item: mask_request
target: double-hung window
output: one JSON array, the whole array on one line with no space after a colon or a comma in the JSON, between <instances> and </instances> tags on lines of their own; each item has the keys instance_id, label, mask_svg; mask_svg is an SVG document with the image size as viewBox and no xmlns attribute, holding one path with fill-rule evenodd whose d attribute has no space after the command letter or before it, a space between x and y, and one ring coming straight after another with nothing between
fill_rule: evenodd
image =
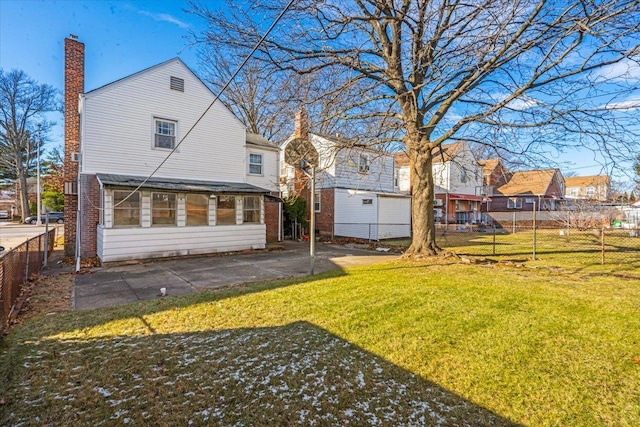
<instances>
[{"instance_id":1,"label":"double-hung window","mask_svg":"<svg viewBox=\"0 0 640 427\"><path fill-rule=\"evenodd\" d=\"M509 198L507 204L507 208L512 209L522 209L522 199L518 198Z\"/></svg>"},{"instance_id":2,"label":"double-hung window","mask_svg":"<svg viewBox=\"0 0 640 427\"><path fill-rule=\"evenodd\" d=\"M263 154L249 154L249 174L254 175L263 175Z\"/></svg>"},{"instance_id":3,"label":"double-hung window","mask_svg":"<svg viewBox=\"0 0 640 427\"><path fill-rule=\"evenodd\" d=\"M208 213L209 197L205 194L187 194L186 199L186 226L197 226L208 225Z\"/></svg>"},{"instance_id":4,"label":"double-hung window","mask_svg":"<svg viewBox=\"0 0 640 427\"><path fill-rule=\"evenodd\" d=\"M244 196L243 201L243 223L260 223L260 202L261 196Z\"/></svg>"},{"instance_id":5,"label":"double-hung window","mask_svg":"<svg viewBox=\"0 0 640 427\"><path fill-rule=\"evenodd\" d=\"M176 225L176 194L172 193L152 193L152 225Z\"/></svg>"},{"instance_id":6,"label":"double-hung window","mask_svg":"<svg viewBox=\"0 0 640 427\"><path fill-rule=\"evenodd\" d=\"M225 195L220 195L217 197L216 214L216 225L223 225L236 224L236 200L235 196Z\"/></svg>"},{"instance_id":7,"label":"double-hung window","mask_svg":"<svg viewBox=\"0 0 640 427\"><path fill-rule=\"evenodd\" d=\"M370 165L369 158L365 155L360 155L359 158L359 172L362 173L368 173L370 169Z\"/></svg>"},{"instance_id":8,"label":"double-hung window","mask_svg":"<svg viewBox=\"0 0 640 427\"><path fill-rule=\"evenodd\" d=\"M164 119L155 118L154 123L155 132L154 139L154 147L157 148L168 149L172 149L175 147L176 139L176 122Z\"/></svg>"},{"instance_id":9,"label":"double-hung window","mask_svg":"<svg viewBox=\"0 0 640 427\"><path fill-rule=\"evenodd\" d=\"M113 226L140 226L140 192L120 191L113 191Z\"/></svg>"}]
</instances>

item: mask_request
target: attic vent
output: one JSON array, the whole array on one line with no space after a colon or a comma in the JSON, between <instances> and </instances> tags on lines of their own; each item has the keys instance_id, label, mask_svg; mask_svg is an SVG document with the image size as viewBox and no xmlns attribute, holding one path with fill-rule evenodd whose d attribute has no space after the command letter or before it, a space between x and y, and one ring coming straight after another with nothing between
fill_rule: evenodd
<instances>
[{"instance_id":1,"label":"attic vent","mask_svg":"<svg viewBox=\"0 0 640 427\"><path fill-rule=\"evenodd\" d=\"M179 91L184 92L184 79L179 78L172 76L170 78L170 89Z\"/></svg>"}]
</instances>

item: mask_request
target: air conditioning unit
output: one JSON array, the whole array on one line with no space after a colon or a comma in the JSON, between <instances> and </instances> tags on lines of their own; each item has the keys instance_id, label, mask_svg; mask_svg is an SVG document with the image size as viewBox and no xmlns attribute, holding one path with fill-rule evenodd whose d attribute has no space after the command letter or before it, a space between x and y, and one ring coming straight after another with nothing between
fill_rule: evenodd
<instances>
[{"instance_id":1,"label":"air conditioning unit","mask_svg":"<svg viewBox=\"0 0 640 427\"><path fill-rule=\"evenodd\" d=\"M443 210L441 209L434 209L434 216L437 218L441 218L443 215Z\"/></svg>"},{"instance_id":2,"label":"air conditioning unit","mask_svg":"<svg viewBox=\"0 0 640 427\"><path fill-rule=\"evenodd\" d=\"M71 161L74 162L79 162L80 160L80 153L78 152L72 152L71 155Z\"/></svg>"},{"instance_id":3,"label":"air conditioning unit","mask_svg":"<svg viewBox=\"0 0 640 427\"><path fill-rule=\"evenodd\" d=\"M443 201L440 199L434 199L434 206L443 206Z\"/></svg>"}]
</instances>

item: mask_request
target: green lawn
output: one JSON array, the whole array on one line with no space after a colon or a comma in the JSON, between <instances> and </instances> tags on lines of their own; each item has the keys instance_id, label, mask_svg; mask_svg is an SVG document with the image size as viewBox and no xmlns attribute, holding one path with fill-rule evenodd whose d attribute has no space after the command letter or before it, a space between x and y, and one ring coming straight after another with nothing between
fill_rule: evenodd
<instances>
[{"instance_id":1,"label":"green lawn","mask_svg":"<svg viewBox=\"0 0 640 427\"><path fill-rule=\"evenodd\" d=\"M0 363L0 425L328 425L481 425L640 426L640 281L620 278L605 270L544 268L533 261L526 267L497 264L478 265L399 262L324 274L305 280L301 279L255 284L225 291L151 301L115 309L41 316L16 327L5 340Z\"/></svg>"}]
</instances>

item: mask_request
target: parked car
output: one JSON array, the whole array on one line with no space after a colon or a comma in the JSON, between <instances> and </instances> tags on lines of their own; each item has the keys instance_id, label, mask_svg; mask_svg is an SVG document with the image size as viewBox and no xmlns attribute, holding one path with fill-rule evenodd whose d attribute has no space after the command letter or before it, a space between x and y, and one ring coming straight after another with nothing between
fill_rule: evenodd
<instances>
[{"instance_id":1,"label":"parked car","mask_svg":"<svg viewBox=\"0 0 640 427\"><path fill-rule=\"evenodd\" d=\"M60 224L64 223L63 212L51 212L48 214L50 223L56 223ZM30 216L26 218L24 222L27 224L37 224L37 217L35 214L34 216ZM41 223L44 224L46 220L46 215L41 215Z\"/></svg>"}]
</instances>

